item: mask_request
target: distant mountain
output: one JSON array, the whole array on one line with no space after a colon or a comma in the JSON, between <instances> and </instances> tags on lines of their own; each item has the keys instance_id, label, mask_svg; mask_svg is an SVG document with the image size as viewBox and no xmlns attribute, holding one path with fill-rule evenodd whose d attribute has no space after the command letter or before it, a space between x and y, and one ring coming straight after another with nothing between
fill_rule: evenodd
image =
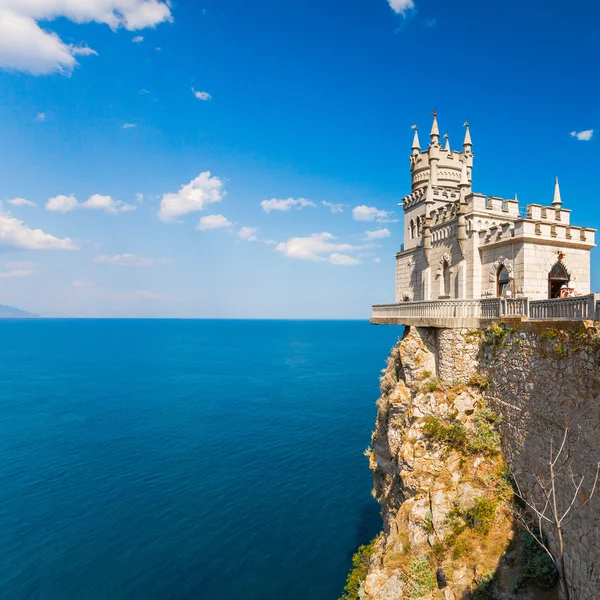
<instances>
[{"instance_id":1,"label":"distant mountain","mask_svg":"<svg viewBox=\"0 0 600 600\"><path fill-rule=\"evenodd\" d=\"M30 318L39 318L39 315L38 315L12 307L4 305L0 305L0 319L7 319Z\"/></svg>"}]
</instances>

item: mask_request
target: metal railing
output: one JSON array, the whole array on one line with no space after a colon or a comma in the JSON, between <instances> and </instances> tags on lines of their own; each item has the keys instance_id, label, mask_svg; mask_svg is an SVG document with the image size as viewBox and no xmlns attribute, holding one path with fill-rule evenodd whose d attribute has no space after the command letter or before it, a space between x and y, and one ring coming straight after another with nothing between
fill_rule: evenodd
<instances>
[{"instance_id":1,"label":"metal railing","mask_svg":"<svg viewBox=\"0 0 600 600\"><path fill-rule=\"evenodd\" d=\"M373 318L391 318L416 320L449 319L471 319L492 320L507 317L521 317L533 320L595 320L600 321L600 294L591 294L573 298L540 300L530 300L526 298L501 298L418 301L410 301L394 304L373 306Z\"/></svg>"}]
</instances>

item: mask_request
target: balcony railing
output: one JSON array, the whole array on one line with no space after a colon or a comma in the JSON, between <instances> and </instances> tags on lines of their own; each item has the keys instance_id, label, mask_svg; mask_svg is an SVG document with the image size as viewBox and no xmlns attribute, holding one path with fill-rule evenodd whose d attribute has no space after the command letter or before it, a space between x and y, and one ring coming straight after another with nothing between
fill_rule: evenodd
<instances>
[{"instance_id":1,"label":"balcony railing","mask_svg":"<svg viewBox=\"0 0 600 600\"><path fill-rule=\"evenodd\" d=\"M479 321L491 321L507 317L520 317L532 320L593 320L600 321L600 294L591 294L573 298L542 300L530 300L526 298L503 298L418 301L411 301L394 304L373 306L373 320L389 320L400 323L405 319L407 324L425 324L446 323L450 326L456 323L467 326Z\"/></svg>"}]
</instances>

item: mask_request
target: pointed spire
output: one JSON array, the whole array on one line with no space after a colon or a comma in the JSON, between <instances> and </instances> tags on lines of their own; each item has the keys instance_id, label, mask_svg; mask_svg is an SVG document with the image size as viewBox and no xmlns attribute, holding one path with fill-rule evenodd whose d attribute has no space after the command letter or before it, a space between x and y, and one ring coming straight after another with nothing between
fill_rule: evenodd
<instances>
[{"instance_id":1,"label":"pointed spire","mask_svg":"<svg viewBox=\"0 0 600 600\"><path fill-rule=\"evenodd\" d=\"M518 202L518 196L516 192L515 191L514 197L514 201L517 202Z\"/></svg>"},{"instance_id":2,"label":"pointed spire","mask_svg":"<svg viewBox=\"0 0 600 600\"><path fill-rule=\"evenodd\" d=\"M563 203L561 199L561 197L558 177L556 177L554 196L552 204L552 206L556 208L560 208L561 207Z\"/></svg>"},{"instance_id":3,"label":"pointed spire","mask_svg":"<svg viewBox=\"0 0 600 600\"><path fill-rule=\"evenodd\" d=\"M449 139L449 135L447 133L443 136L446 141L445 147L444 150L450 153L451 151Z\"/></svg>"},{"instance_id":4,"label":"pointed spire","mask_svg":"<svg viewBox=\"0 0 600 600\"><path fill-rule=\"evenodd\" d=\"M465 136L464 140L463 145L465 152L470 152L473 145L472 143L468 121L467 120L464 124L465 130Z\"/></svg>"},{"instance_id":5,"label":"pointed spire","mask_svg":"<svg viewBox=\"0 0 600 600\"><path fill-rule=\"evenodd\" d=\"M432 142L437 142L440 136L439 131L439 129L437 121L437 113L434 109L431 114L433 116L433 120L432 127L430 135Z\"/></svg>"},{"instance_id":6,"label":"pointed spire","mask_svg":"<svg viewBox=\"0 0 600 600\"><path fill-rule=\"evenodd\" d=\"M414 134L413 141L411 149L413 154L418 154L420 150L420 144L418 134L418 129L417 125L414 125L410 128L414 130Z\"/></svg>"}]
</instances>

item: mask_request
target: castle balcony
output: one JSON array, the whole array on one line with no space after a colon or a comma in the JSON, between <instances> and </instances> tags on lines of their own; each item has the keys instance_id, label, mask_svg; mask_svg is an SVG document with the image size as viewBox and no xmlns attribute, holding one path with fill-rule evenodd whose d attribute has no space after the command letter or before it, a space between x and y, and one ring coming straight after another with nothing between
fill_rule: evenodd
<instances>
[{"instance_id":1,"label":"castle balcony","mask_svg":"<svg viewBox=\"0 0 600 600\"><path fill-rule=\"evenodd\" d=\"M410 326L449 328L484 328L496 321L515 319L535 321L600 321L600 294L590 294L573 298L538 300L530 300L526 298L501 298L411 301L394 304L374 305L371 324L390 324Z\"/></svg>"}]
</instances>

